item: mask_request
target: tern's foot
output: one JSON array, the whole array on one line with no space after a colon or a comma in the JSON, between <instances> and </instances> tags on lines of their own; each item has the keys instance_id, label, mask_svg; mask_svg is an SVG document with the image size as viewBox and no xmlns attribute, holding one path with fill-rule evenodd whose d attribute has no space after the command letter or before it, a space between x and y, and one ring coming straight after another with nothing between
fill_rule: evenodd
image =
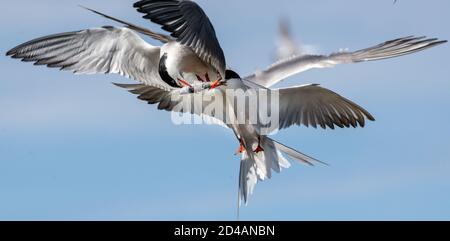
<instances>
[{"instance_id":1,"label":"tern's foot","mask_svg":"<svg viewBox=\"0 0 450 241\"><path fill-rule=\"evenodd\" d=\"M241 144L239 148L237 150L235 154L236 155L237 155L241 154L245 152L245 147Z\"/></svg>"},{"instance_id":2,"label":"tern's foot","mask_svg":"<svg viewBox=\"0 0 450 241\"><path fill-rule=\"evenodd\" d=\"M256 149L255 148L254 153L257 153L264 152L264 150L259 144Z\"/></svg>"},{"instance_id":3,"label":"tern's foot","mask_svg":"<svg viewBox=\"0 0 450 241\"><path fill-rule=\"evenodd\" d=\"M245 148L243 141L240 139L239 140L240 145L235 154L236 155L238 155L244 153L246 151Z\"/></svg>"},{"instance_id":4,"label":"tern's foot","mask_svg":"<svg viewBox=\"0 0 450 241\"><path fill-rule=\"evenodd\" d=\"M257 148L252 152L259 154L257 153L264 152L264 150L261 146L261 139L262 138L258 137L258 144Z\"/></svg>"}]
</instances>

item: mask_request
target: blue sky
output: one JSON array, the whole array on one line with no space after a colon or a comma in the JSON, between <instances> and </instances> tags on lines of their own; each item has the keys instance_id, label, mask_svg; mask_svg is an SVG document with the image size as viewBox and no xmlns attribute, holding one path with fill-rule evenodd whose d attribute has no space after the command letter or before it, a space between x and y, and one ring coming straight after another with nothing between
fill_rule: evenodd
<instances>
[{"instance_id":1,"label":"blue sky","mask_svg":"<svg viewBox=\"0 0 450 241\"><path fill-rule=\"evenodd\" d=\"M27 40L49 34L113 24L76 7L81 4L156 30L157 26L147 22L131 6L133 1L68 0L64 1L48 0L30 1L8 1L2 4L4 11L1 16L0 63L2 74L0 85L0 220L235 220L239 159L233 155L238 144L231 132L215 126L173 126L168 112L160 112L110 83L128 81L122 77L110 75L76 76L69 73L23 63L3 56L7 50ZM294 163L293 167L257 186L248 206L241 210L241 218L248 220L450 220L450 81L449 44L423 52L391 60L344 66L323 70L313 70L288 80L280 85L319 83L354 101L369 110L378 119L363 129L319 130L296 127L281 131L273 138L329 163L330 167L309 167ZM421 35L450 39L448 27L450 2L445 0L425 1L417 0L399 1L393 6L392 1L322 0L316 1L200 0L201 4L213 22L230 66L242 75L249 74L270 64L274 53L278 18L288 16L296 39L306 44L312 45L324 54L343 48L353 50L370 46L386 40L409 35Z\"/></svg>"}]
</instances>

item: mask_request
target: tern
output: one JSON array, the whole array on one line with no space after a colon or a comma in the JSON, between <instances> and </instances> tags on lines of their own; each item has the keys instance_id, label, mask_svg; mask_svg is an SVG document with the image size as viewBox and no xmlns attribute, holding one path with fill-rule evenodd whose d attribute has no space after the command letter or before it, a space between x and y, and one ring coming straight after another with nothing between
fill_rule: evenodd
<instances>
[{"instance_id":1,"label":"tern","mask_svg":"<svg viewBox=\"0 0 450 241\"><path fill-rule=\"evenodd\" d=\"M92 10L96 13L125 25L121 27L108 26L52 35L35 39L20 45L7 52L8 56L38 65L44 65L83 74L112 73L121 75L140 82L136 84L115 84L137 95L140 100L156 105L159 110L200 115L208 117L232 130L240 145L238 152L241 156L239 178L239 204L248 202L249 197L258 181L271 178L272 171L279 172L291 165L286 157L311 165L322 162L269 138L270 132L298 125L326 128L364 127L367 120L374 121L374 117L367 111L353 102L334 92L315 84L310 84L272 90L272 86L289 77L313 68L332 67L336 65L385 59L413 53L447 42L433 38L417 37L407 37L391 40L372 47L353 52L339 52L328 55L304 55L294 56L277 62L265 70L242 78L235 72L226 68L225 58L216 37L213 26L200 6L189 0L144 0L134 4L138 11L146 14L144 17L162 26L171 36L160 34ZM259 98L261 92L277 99L268 98L267 112L277 113L276 125L268 128L266 123L258 122L249 122L249 111L264 112L259 107L255 109L244 108L244 122L239 121L241 107L233 101L241 96L232 94L239 90L243 93L249 93L247 97L258 96L257 102L265 102ZM143 40L138 33L147 35L164 43L162 47L154 46ZM213 75L217 75L218 79L206 87L203 82ZM219 104L221 111L206 111L212 103ZM217 117L221 113L225 115L227 119ZM194 87L201 82L200 88Z\"/></svg>"},{"instance_id":2,"label":"tern","mask_svg":"<svg viewBox=\"0 0 450 241\"><path fill-rule=\"evenodd\" d=\"M278 32L279 31L278 35L276 55L276 59L277 61L300 55L307 54L306 50L302 48L302 46L297 44L292 35L290 25L287 19L281 19L279 22Z\"/></svg>"},{"instance_id":3,"label":"tern","mask_svg":"<svg viewBox=\"0 0 450 241\"><path fill-rule=\"evenodd\" d=\"M141 13L145 14L144 18L152 21L163 26L163 29L169 31L175 40L169 38L165 36L158 39L166 43L160 48L159 74L161 78L171 86L176 88L185 86L192 87L189 81L184 80L186 74L194 74L197 81L206 82L211 82L211 78L217 78L212 84L205 86L208 88L216 88L226 76L226 63L223 51L216 36L215 30L208 17L196 3L189 1L153 1L144 0L135 3L133 6ZM160 33L155 36L162 36Z\"/></svg>"}]
</instances>

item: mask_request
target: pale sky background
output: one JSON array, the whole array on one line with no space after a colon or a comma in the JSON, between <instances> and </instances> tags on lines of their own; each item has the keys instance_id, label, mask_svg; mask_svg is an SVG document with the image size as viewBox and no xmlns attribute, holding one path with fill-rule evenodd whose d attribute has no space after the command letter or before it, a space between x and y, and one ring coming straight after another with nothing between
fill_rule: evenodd
<instances>
[{"instance_id":1,"label":"pale sky background","mask_svg":"<svg viewBox=\"0 0 450 241\"><path fill-rule=\"evenodd\" d=\"M231 131L216 126L173 126L169 114L139 101L132 95L114 86L110 82L128 82L123 77L110 75L75 76L70 73L23 63L3 56L7 50L25 41L49 34L114 24L76 6L82 4L155 30L159 28L143 19L131 6L134 1L66 0L2 1L0 49L0 62L2 77L0 83L0 220L234 220L236 215L237 186L239 158L233 155L238 145ZM369 110L378 119L363 129L319 130L297 127L282 131L273 138L329 163L330 167L321 166L309 167L294 162L292 168L274 176L272 180L258 184L248 206L241 209L241 219L250 220L450 220L450 65L448 60L450 45L446 44L420 53L390 60L337 67L333 69L313 70L285 81L282 85L318 83L347 97ZM198 0L214 24L230 66L243 76L270 64L274 51L279 17L289 17L295 37L305 44L312 45L324 54L343 48L354 50L370 46L386 40L409 35L424 35L449 40L450 1L399 0L394 6L391 0L376 1L342 0L295 1L291 0L266 1L258 0Z\"/></svg>"}]
</instances>

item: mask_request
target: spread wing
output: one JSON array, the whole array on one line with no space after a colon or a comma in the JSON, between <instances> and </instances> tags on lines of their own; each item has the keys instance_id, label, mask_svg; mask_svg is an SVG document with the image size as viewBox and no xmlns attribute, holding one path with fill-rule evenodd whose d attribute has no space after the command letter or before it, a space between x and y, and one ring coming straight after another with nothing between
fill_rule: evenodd
<instances>
[{"instance_id":1,"label":"spread wing","mask_svg":"<svg viewBox=\"0 0 450 241\"><path fill-rule=\"evenodd\" d=\"M209 19L202 9L195 2L184 0L143 0L135 3L134 6L140 12L146 14L144 18L148 19L155 23L162 25L163 29L171 33L172 37L182 44L192 48L198 57L213 67L224 77L226 65L224 53L217 39L214 28Z\"/></svg>"},{"instance_id":2,"label":"spread wing","mask_svg":"<svg viewBox=\"0 0 450 241\"><path fill-rule=\"evenodd\" d=\"M305 85L296 87L279 89L279 129L287 128L293 125L302 125L315 127L319 126L325 129L328 127L333 129L337 126L342 128L349 127L365 126L365 118L372 121L376 120L370 113L351 101L329 90L316 85Z\"/></svg>"},{"instance_id":3,"label":"spread wing","mask_svg":"<svg viewBox=\"0 0 450 241\"><path fill-rule=\"evenodd\" d=\"M276 63L264 71L257 73L246 78L247 79L263 86L268 87L272 86L281 81L289 77L313 68L322 68L333 67L339 64L345 64L386 59L396 57L413 53L427 49L448 42L445 40L441 41L435 38L427 39L424 37L411 37L401 38L385 42L375 46L357 51L353 52L344 52L334 53L330 55L306 55L296 56Z\"/></svg>"},{"instance_id":4,"label":"spread wing","mask_svg":"<svg viewBox=\"0 0 450 241\"><path fill-rule=\"evenodd\" d=\"M228 128L224 118L226 109L222 109L223 113L219 116L217 111L221 109L211 111L208 107L212 107L214 105L219 106L223 106L225 101L219 93L221 92L207 90L195 93L196 94L180 94L180 89L158 85L153 85L151 86L143 84L114 84L117 86L126 89L131 93L137 95L139 99L153 105L155 104L159 110L163 110L180 113L194 114L202 117L205 123L216 124ZM221 102L214 102L219 101Z\"/></svg>"},{"instance_id":5,"label":"spread wing","mask_svg":"<svg viewBox=\"0 0 450 241\"><path fill-rule=\"evenodd\" d=\"M52 68L59 68L62 70L72 71L79 74L114 73L130 78L149 85L153 84L166 85L160 78L158 72L158 68L160 53L160 48L148 44L133 31L127 28L117 28L108 27L95 28L79 31L58 34L47 36L29 41L14 48L7 52L7 55L28 62L34 62L35 65L45 65Z\"/></svg>"}]
</instances>

